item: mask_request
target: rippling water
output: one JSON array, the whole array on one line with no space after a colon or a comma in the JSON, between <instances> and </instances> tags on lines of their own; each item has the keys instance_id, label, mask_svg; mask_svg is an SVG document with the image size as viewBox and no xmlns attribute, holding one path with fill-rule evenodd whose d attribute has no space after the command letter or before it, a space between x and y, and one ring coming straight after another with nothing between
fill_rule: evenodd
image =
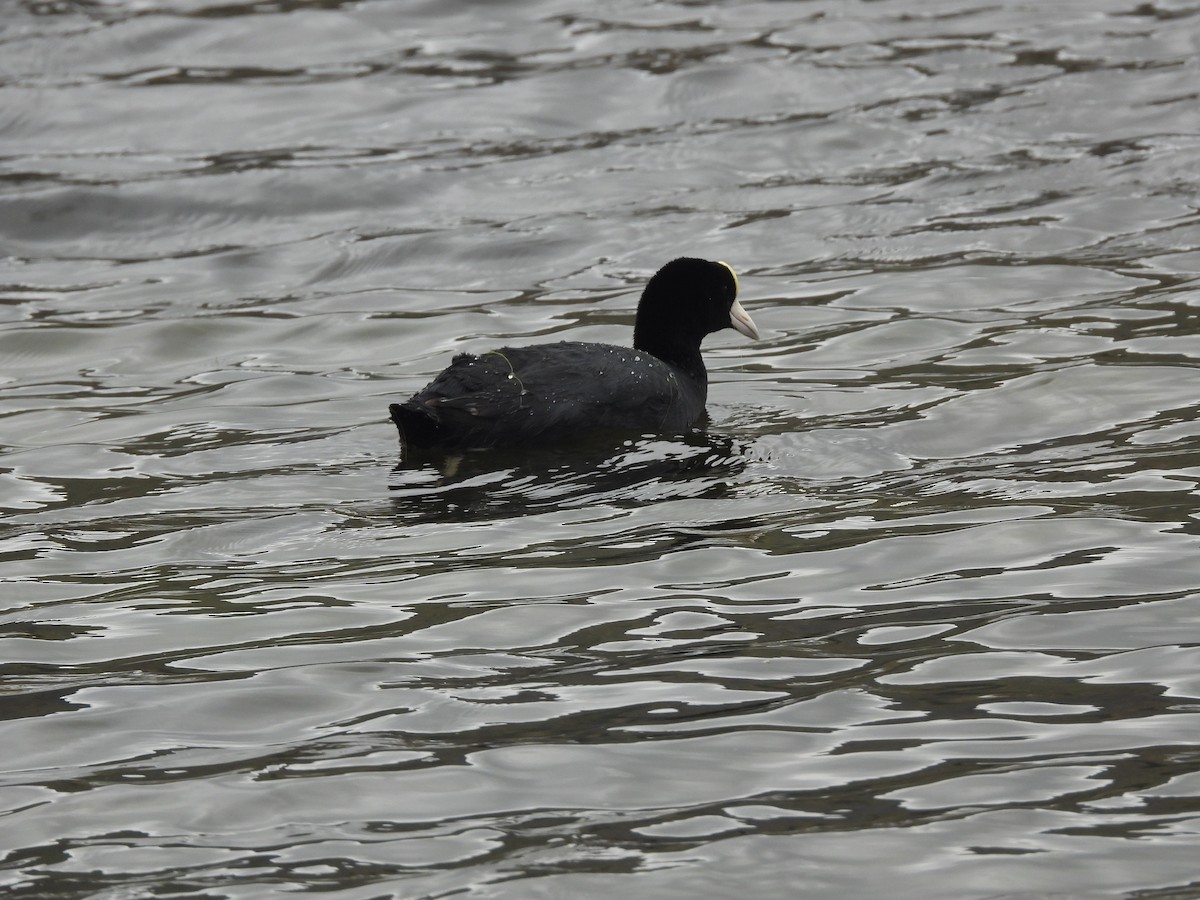
<instances>
[{"instance_id":1,"label":"rippling water","mask_svg":"<svg viewBox=\"0 0 1200 900\"><path fill-rule=\"evenodd\" d=\"M207 0L25 0L0 11L0 747L0 882L7 897L260 897L302 891L347 898L730 897L1200 897L1200 421L1200 7L1176 0L784 2L211 2ZM424 384L456 351L563 338L627 342L639 287L659 264L682 253L729 260L764 339L710 338L709 433L578 452L471 457L453 477L401 460L385 405Z\"/></svg>"}]
</instances>

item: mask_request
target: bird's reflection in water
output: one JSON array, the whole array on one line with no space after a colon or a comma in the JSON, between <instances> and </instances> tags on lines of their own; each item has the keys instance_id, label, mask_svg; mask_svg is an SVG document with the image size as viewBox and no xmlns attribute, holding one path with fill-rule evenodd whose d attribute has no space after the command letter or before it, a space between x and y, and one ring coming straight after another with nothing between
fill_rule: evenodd
<instances>
[{"instance_id":1,"label":"bird's reflection in water","mask_svg":"<svg viewBox=\"0 0 1200 900\"><path fill-rule=\"evenodd\" d=\"M389 486L397 512L454 521L481 518L501 518L562 508L573 508L602 503L612 506L635 506L671 499L724 497L731 491L730 481L749 463L746 442L723 435L696 430L681 435L613 438L593 437L584 442L552 448L499 449L452 453L419 451L407 454L393 470Z\"/></svg>"}]
</instances>

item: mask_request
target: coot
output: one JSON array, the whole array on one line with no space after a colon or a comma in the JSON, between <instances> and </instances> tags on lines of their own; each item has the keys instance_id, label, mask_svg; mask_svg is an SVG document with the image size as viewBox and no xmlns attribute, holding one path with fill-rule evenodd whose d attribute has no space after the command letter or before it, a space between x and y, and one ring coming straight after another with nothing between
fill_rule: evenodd
<instances>
[{"instance_id":1,"label":"coot","mask_svg":"<svg viewBox=\"0 0 1200 900\"><path fill-rule=\"evenodd\" d=\"M649 281L638 304L632 348L589 342L566 342L502 348L479 354L456 355L450 366L408 401L388 407L407 448L455 450L498 447L543 446L605 431L676 432L688 429L704 414L707 391L707 374L699 348L706 335L730 327L755 340L759 336L752 319L737 300L738 278L728 263L681 257L664 265Z\"/></svg>"}]
</instances>

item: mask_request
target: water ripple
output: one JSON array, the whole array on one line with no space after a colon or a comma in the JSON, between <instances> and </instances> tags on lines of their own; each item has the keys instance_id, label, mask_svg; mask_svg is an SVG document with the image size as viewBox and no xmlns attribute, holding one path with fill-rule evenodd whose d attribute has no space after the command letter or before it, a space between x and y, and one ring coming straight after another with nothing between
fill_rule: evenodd
<instances>
[{"instance_id":1,"label":"water ripple","mask_svg":"<svg viewBox=\"0 0 1200 900\"><path fill-rule=\"evenodd\" d=\"M1193 897L1197 788L1197 384L1196 9L1170 4L793 3L489 4L117 2L17 4L0 15L0 583L0 718L7 763L0 772L0 884L10 897L241 896L318 889L348 897L757 896L974 898L1061 895ZM463 351L565 338L627 343L639 286L663 260L686 253L731 260L764 339L710 339L710 423L699 433L536 452L403 461L385 410Z\"/></svg>"}]
</instances>

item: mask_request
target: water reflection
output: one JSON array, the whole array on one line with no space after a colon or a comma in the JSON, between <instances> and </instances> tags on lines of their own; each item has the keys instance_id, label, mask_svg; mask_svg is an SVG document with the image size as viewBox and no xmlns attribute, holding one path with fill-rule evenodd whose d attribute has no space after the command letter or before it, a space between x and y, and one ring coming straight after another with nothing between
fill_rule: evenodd
<instances>
[{"instance_id":1,"label":"water reflection","mask_svg":"<svg viewBox=\"0 0 1200 900\"><path fill-rule=\"evenodd\" d=\"M419 510L422 516L445 516L456 519L502 518L549 510L601 505L621 508L688 497L713 499L731 495L735 477L746 467L748 444L733 437L698 430L678 437L593 438L563 447L539 449L503 449L450 454L417 450L394 468L390 485L398 513Z\"/></svg>"}]
</instances>

